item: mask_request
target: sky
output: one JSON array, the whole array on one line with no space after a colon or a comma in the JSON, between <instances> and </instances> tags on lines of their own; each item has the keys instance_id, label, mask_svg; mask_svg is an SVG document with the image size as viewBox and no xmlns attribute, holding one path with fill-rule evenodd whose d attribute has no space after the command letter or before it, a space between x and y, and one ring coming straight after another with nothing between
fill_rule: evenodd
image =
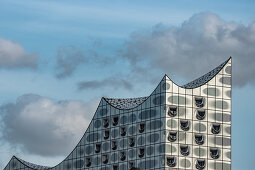
<instances>
[{"instance_id":1,"label":"sky","mask_svg":"<svg viewBox=\"0 0 255 170\"><path fill-rule=\"evenodd\" d=\"M253 142L255 134L252 130L255 118L252 108L255 94L255 2L250 0L177 0L127 0L79 0L73 1L61 0L1 0L0 5L0 150L0 169L4 168L13 155L30 162L50 166L56 165L70 153L84 133L96 109L101 97L139 97L149 95L157 85L165 73L177 83L181 85L190 81L208 72L232 56L233 66L232 127L232 170L254 170L253 159L254 153Z\"/></svg>"}]
</instances>

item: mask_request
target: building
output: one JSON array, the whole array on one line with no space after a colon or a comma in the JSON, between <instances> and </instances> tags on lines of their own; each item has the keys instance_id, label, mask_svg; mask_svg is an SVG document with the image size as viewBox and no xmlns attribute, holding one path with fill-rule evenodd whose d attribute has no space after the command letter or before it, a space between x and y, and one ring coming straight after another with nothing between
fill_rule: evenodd
<instances>
[{"instance_id":1,"label":"building","mask_svg":"<svg viewBox=\"0 0 255 170\"><path fill-rule=\"evenodd\" d=\"M169 77L165 75L151 95L147 97L124 99L102 98L93 118L83 137L71 153L66 158L66 159L54 167L48 167L32 164L14 156L4 170L12 170L16 169L21 170L36 169L43 170L47 169L62 170L91 169L89 170L143 170L151 169L158 170L169 169L227 170L231 170L231 69L231 57L229 59L210 72L195 80L185 85L181 86L174 83Z\"/></svg>"}]
</instances>

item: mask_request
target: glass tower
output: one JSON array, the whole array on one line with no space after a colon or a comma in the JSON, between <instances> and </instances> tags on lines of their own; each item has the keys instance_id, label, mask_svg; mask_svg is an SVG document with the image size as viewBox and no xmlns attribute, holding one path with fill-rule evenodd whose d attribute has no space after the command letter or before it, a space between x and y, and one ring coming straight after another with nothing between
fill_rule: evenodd
<instances>
[{"instance_id":1,"label":"glass tower","mask_svg":"<svg viewBox=\"0 0 255 170\"><path fill-rule=\"evenodd\" d=\"M33 169L44 170L48 169L57 170L74 170L78 169L101 170L145 170L149 169L158 170L170 169L189 170L231 170L231 82L231 57L229 59L210 72L195 80L183 86L176 85L166 74L151 95L146 97L122 99L102 98L91 122L80 141L71 153L60 163L53 167L49 167L32 164L14 156L12 158L5 168L5 170L27 170Z\"/></svg>"}]
</instances>

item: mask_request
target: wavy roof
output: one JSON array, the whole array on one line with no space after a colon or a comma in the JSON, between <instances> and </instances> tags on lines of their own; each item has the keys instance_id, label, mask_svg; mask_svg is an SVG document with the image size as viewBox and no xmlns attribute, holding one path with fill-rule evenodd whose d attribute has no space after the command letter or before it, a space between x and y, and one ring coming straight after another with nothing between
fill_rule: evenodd
<instances>
[{"instance_id":1,"label":"wavy roof","mask_svg":"<svg viewBox=\"0 0 255 170\"><path fill-rule=\"evenodd\" d=\"M119 109L131 109L136 107L144 102L148 97L147 95L147 97L131 98L124 98L126 99L122 98L123 99L119 98L103 98L107 101L106 102L115 107Z\"/></svg>"},{"instance_id":2,"label":"wavy roof","mask_svg":"<svg viewBox=\"0 0 255 170\"><path fill-rule=\"evenodd\" d=\"M126 110L134 108L138 106L144 102L149 96L145 96L147 97L131 98L103 98L107 103L114 107L118 109ZM196 88L201 86L205 84L209 81L220 72L223 68L228 62L231 58L230 56L230 58L211 71L204 75L182 86L178 86L180 87L188 89ZM13 156L12 159L16 159L17 160L24 165L32 169L41 170L47 170L52 168L50 167L38 165L28 162L16 157L17 156Z\"/></svg>"}]
</instances>

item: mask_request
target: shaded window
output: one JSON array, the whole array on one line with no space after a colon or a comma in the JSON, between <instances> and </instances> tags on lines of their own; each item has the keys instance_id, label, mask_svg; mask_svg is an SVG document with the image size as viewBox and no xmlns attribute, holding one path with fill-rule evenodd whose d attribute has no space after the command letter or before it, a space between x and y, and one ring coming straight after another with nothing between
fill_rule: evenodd
<instances>
[{"instance_id":1,"label":"shaded window","mask_svg":"<svg viewBox=\"0 0 255 170\"><path fill-rule=\"evenodd\" d=\"M95 153L99 153L101 149L101 144L99 143L98 142L95 146Z\"/></svg>"},{"instance_id":2,"label":"shaded window","mask_svg":"<svg viewBox=\"0 0 255 170\"><path fill-rule=\"evenodd\" d=\"M168 113L169 116L174 117L177 115L177 106L169 106Z\"/></svg>"},{"instance_id":3,"label":"shaded window","mask_svg":"<svg viewBox=\"0 0 255 170\"><path fill-rule=\"evenodd\" d=\"M180 125L182 130L187 131L189 130L190 126L190 121L188 120L180 120Z\"/></svg>"},{"instance_id":4,"label":"shaded window","mask_svg":"<svg viewBox=\"0 0 255 170\"><path fill-rule=\"evenodd\" d=\"M104 118L103 121L103 125L106 129L109 125L109 119L108 118Z\"/></svg>"},{"instance_id":5,"label":"shaded window","mask_svg":"<svg viewBox=\"0 0 255 170\"><path fill-rule=\"evenodd\" d=\"M109 163L108 162L108 156L109 155L106 154L102 155L102 162L105 164Z\"/></svg>"},{"instance_id":6,"label":"shaded window","mask_svg":"<svg viewBox=\"0 0 255 170\"><path fill-rule=\"evenodd\" d=\"M117 141L113 140L115 141L112 141L111 146L112 146L112 150L116 150L117 148Z\"/></svg>"},{"instance_id":7,"label":"shaded window","mask_svg":"<svg viewBox=\"0 0 255 170\"><path fill-rule=\"evenodd\" d=\"M195 102L196 106L201 108L202 107L204 106L204 97L197 97L199 96L195 97Z\"/></svg>"},{"instance_id":8,"label":"shaded window","mask_svg":"<svg viewBox=\"0 0 255 170\"><path fill-rule=\"evenodd\" d=\"M196 169L200 170L204 169L206 165L205 160L206 159L197 159L196 162Z\"/></svg>"},{"instance_id":9,"label":"shaded window","mask_svg":"<svg viewBox=\"0 0 255 170\"><path fill-rule=\"evenodd\" d=\"M175 131L170 131L168 134L168 140L171 142L175 142L177 139L177 132Z\"/></svg>"},{"instance_id":10,"label":"shaded window","mask_svg":"<svg viewBox=\"0 0 255 170\"><path fill-rule=\"evenodd\" d=\"M120 128L120 132L121 136L125 136L126 134L126 127L124 126Z\"/></svg>"},{"instance_id":11,"label":"shaded window","mask_svg":"<svg viewBox=\"0 0 255 170\"><path fill-rule=\"evenodd\" d=\"M139 124L139 133L143 133L145 130L145 122L143 122Z\"/></svg>"},{"instance_id":12,"label":"shaded window","mask_svg":"<svg viewBox=\"0 0 255 170\"><path fill-rule=\"evenodd\" d=\"M90 167L92 163L91 160L90 156L89 158L88 156L86 159L86 167Z\"/></svg>"},{"instance_id":13,"label":"shaded window","mask_svg":"<svg viewBox=\"0 0 255 170\"><path fill-rule=\"evenodd\" d=\"M205 110L200 109L202 110L197 110L196 117L198 120L203 120L204 119L206 115Z\"/></svg>"},{"instance_id":14,"label":"shaded window","mask_svg":"<svg viewBox=\"0 0 255 170\"><path fill-rule=\"evenodd\" d=\"M176 158L171 156L167 157L167 165L170 167L175 167L176 165Z\"/></svg>"},{"instance_id":15,"label":"shaded window","mask_svg":"<svg viewBox=\"0 0 255 170\"><path fill-rule=\"evenodd\" d=\"M181 143L180 147L180 151L183 156L188 156L190 152L189 150L190 150L189 146L187 145L182 144L184 145L182 145Z\"/></svg>"},{"instance_id":16,"label":"shaded window","mask_svg":"<svg viewBox=\"0 0 255 170\"><path fill-rule=\"evenodd\" d=\"M123 151L121 151L120 154L120 160L123 161L126 159L126 153Z\"/></svg>"},{"instance_id":17,"label":"shaded window","mask_svg":"<svg viewBox=\"0 0 255 170\"><path fill-rule=\"evenodd\" d=\"M145 153L145 148L141 147L143 148L139 148L138 154L139 158L143 158Z\"/></svg>"},{"instance_id":18,"label":"shaded window","mask_svg":"<svg viewBox=\"0 0 255 170\"><path fill-rule=\"evenodd\" d=\"M109 130L105 130L104 133L104 138L105 140L109 138L110 133Z\"/></svg>"},{"instance_id":19,"label":"shaded window","mask_svg":"<svg viewBox=\"0 0 255 170\"><path fill-rule=\"evenodd\" d=\"M220 157L220 153L218 148L210 148L210 154L213 159L218 159Z\"/></svg>"},{"instance_id":20,"label":"shaded window","mask_svg":"<svg viewBox=\"0 0 255 170\"><path fill-rule=\"evenodd\" d=\"M128 166L129 170L135 170L135 168L136 170L134 161L129 161L129 162Z\"/></svg>"},{"instance_id":21,"label":"shaded window","mask_svg":"<svg viewBox=\"0 0 255 170\"><path fill-rule=\"evenodd\" d=\"M135 145L135 141L134 137L130 137L129 140L129 146L132 147Z\"/></svg>"},{"instance_id":22,"label":"shaded window","mask_svg":"<svg viewBox=\"0 0 255 170\"><path fill-rule=\"evenodd\" d=\"M195 142L199 145L203 145L204 143L204 136L201 134L195 134Z\"/></svg>"},{"instance_id":23,"label":"shaded window","mask_svg":"<svg viewBox=\"0 0 255 170\"><path fill-rule=\"evenodd\" d=\"M114 116L112 120L112 124L113 126L117 126L119 121L119 117L118 116Z\"/></svg>"},{"instance_id":24,"label":"shaded window","mask_svg":"<svg viewBox=\"0 0 255 170\"><path fill-rule=\"evenodd\" d=\"M119 165L115 164L111 167L114 167L111 169L115 170L118 170L118 166Z\"/></svg>"},{"instance_id":25,"label":"shaded window","mask_svg":"<svg viewBox=\"0 0 255 170\"><path fill-rule=\"evenodd\" d=\"M221 127L222 126L218 123L213 123L211 128L211 132L214 134L216 134L220 133Z\"/></svg>"}]
</instances>

